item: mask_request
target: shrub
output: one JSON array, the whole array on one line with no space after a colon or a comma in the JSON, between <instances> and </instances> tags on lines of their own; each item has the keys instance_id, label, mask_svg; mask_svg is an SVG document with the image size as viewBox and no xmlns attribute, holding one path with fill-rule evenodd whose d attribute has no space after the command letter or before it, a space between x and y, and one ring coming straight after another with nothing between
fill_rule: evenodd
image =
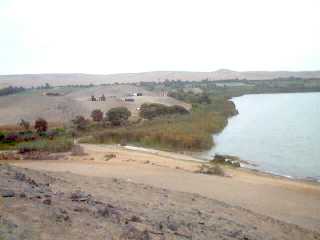
<instances>
[{"instance_id":1,"label":"shrub","mask_svg":"<svg viewBox=\"0 0 320 240\"><path fill-rule=\"evenodd\" d=\"M0 96L4 96L12 94L14 94L25 91L26 89L22 87L14 87L10 86L8 87L7 87L0 89Z\"/></svg>"},{"instance_id":2,"label":"shrub","mask_svg":"<svg viewBox=\"0 0 320 240\"><path fill-rule=\"evenodd\" d=\"M86 130L88 128L89 122L89 121L82 116L78 115L80 116L76 116L76 118L72 120L72 122L77 130Z\"/></svg>"},{"instance_id":3,"label":"shrub","mask_svg":"<svg viewBox=\"0 0 320 240\"><path fill-rule=\"evenodd\" d=\"M188 110L183 107L179 105L174 105L169 107L168 108L168 113L171 114L188 114L189 112Z\"/></svg>"},{"instance_id":4,"label":"shrub","mask_svg":"<svg viewBox=\"0 0 320 240\"><path fill-rule=\"evenodd\" d=\"M225 176L225 173L224 170L221 168L222 167L216 164L210 166L203 164L201 165L203 166L201 166L199 171L198 172L200 173L212 175Z\"/></svg>"},{"instance_id":5,"label":"shrub","mask_svg":"<svg viewBox=\"0 0 320 240\"><path fill-rule=\"evenodd\" d=\"M35 126L34 127L38 133L47 131L48 127L48 124L46 120L42 118L38 118L35 122Z\"/></svg>"},{"instance_id":6,"label":"shrub","mask_svg":"<svg viewBox=\"0 0 320 240\"><path fill-rule=\"evenodd\" d=\"M51 129L53 130L49 130L42 135L42 136L46 137L50 139L55 139L53 138L60 136L58 135L62 135L63 132L61 130L57 129Z\"/></svg>"},{"instance_id":7,"label":"shrub","mask_svg":"<svg viewBox=\"0 0 320 240\"><path fill-rule=\"evenodd\" d=\"M115 126L119 126L123 124L123 122L127 121L130 116L131 116L131 112L125 107L117 107L115 108L111 108L106 114L107 119L111 122L111 124Z\"/></svg>"},{"instance_id":8,"label":"shrub","mask_svg":"<svg viewBox=\"0 0 320 240\"><path fill-rule=\"evenodd\" d=\"M93 120L93 121L100 122L103 120L103 112L101 110L97 109L95 110L93 110L91 114L91 116Z\"/></svg>"},{"instance_id":9,"label":"shrub","mask_svg":"<svg viewBox=\"0 0 320 240\"><path fill-rule=\"evenodd\" d=\"M186 92L182 90L177 90L179 91L172 91L168 93L168 96L172 97L179 100L195 104L211 104L212 102L208 94L206 93L196 93L189 91L190 92Z\"/></svg>"},{"instance_id":10,"label":"shrub","mask_svg":"<svg viewBox=\"0 0 320 240\"><path fill-rule=\"evenodd\" d=\"M3 142L9 143L13 143L18 141L19 140L19 136L18 134L14 132L9 132L11 133L7 133L4 138Z\"/></svg>"},{"instance_id":11,"label":"shrub","mask_svg":"<svg viewBox=\"0 0 320 240\"><path fill-rule=\"evenodd\" d=\"M19 141L33 141L37 139L40 136L36 134L31 131L28 131L24 132L20 132L19 135Z\"/></svg>"},{"instance_id":12,"label":"shrub","mask_svg":"<svg viewBox=\"0 0 320 240\"><path fill-rule=\"evenodd\" d=\"M172 106L167 106L162 104L154 103L145 103L141 105L140 110L140 115L142 118L149 119L149 120L154 118L166 115L175 114L187 114L189 113L184 107L176 105Z\"/></svg>"},{"instance_id":13,"label":"shrub","mask_svg":"<svg viewBox=\"0 0 320 240\"><path fill-rule=\"evenodd\" d=\"M2 132L0 132L0 142L2 142L4 140L5 136L6 135Z\"/></svg>"},{"instance_id":14,"label":"shrub","mask_svg":"<svg viewBox=\"0 0 320 240\"><path fill-rule=\"evenodd\" d=\"M54 153L59 152L65 152L70 151L73 145L73 141L71 139L61 138L57 138L59 139L50 140L44 139L31 142L20 143L17 147L19 153L24 153L36 151L42 151Z\"/></svg>"},{"instance_id":15,"label":"shrub","mask_svg":"<svg viewBox=\"0 0 320 240\"><path fill-rule=\"evenodd\" d=\"M112 160L111 159L116 157L116 155L112 153L108 154L107 154L104 156L105 160L106 161Z\"/></svg>"},{"instance_id":16,"label":"shrub","mask_svg":"<svg viewBox=\"0 0 320 240\"><path fill-rule=\"evenodd\" d=\"M212 160L211 159L209 163L214 164L220 164L229 166L238 168L238 167L242 166L240 164L240 158L235 156L227 155L225 155L215 154L214 158Z\"/></svg>"},{"instance_id":17,"label":"shrub","mask_svg":"<svg viewBox=\"0 0 320 240\"><path fill-rule=\"evenodd\" d=\"M175 115L169 118L160 118L149 121L145 121L141 124L132 126L114 129L107 129L94 134L92 139L88 142L109 143L120 143L125 142L141 144L145 146L150 146L158 148L174 150L198 150L209 149L213 144L212 133L215 133L221 130L226 123L225 119L215 113L207 112L198 112L197 114L179 115Z\"/></svg>"}]
</instances>

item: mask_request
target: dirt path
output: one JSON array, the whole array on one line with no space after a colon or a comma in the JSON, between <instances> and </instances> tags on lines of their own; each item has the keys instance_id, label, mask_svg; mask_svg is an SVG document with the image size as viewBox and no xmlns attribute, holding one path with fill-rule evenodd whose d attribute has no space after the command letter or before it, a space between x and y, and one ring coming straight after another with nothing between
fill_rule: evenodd
<instances>
[{"instance_id":1,"label":"dirt path","mask_svg":"<svg viewBox=\"0 0 320 240\"><path fill-rule=\"evenodd\" d=\"M84 145L85 151L90 155L83 157L74 157L68 160L54 161L44 161L16 162L15 165L28 168L40 170L63 172L70 172L86 176L109 177L120 178L128 182L141 183L174 191L179 191L198 194L209 198L218 200L235 206L239 206L261 214L267 215L289 223L293 223L311 229L316 230L320 229L320 186L315 184L293 181L261 174L257 174L243 170L227 170L227 172L233 176L229 178L192 173L199 167L199 163L191 161L190 157L183 158L183 155L173 154L170 158L170 154L158 152L157 154L130 150L114 146ZM114 153L117 157L105 162L105 154Z\"/></svg>"}]
</instances>

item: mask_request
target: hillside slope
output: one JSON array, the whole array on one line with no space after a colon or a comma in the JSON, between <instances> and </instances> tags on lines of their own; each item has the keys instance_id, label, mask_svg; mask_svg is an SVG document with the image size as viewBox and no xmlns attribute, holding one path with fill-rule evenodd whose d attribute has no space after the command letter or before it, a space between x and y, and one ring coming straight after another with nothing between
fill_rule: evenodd
<instances>
[{"instance_id":1,"label":"hillside slope","mask_svg":"<svg viewBox=\"0 0 320 240\"><path fill-rule=\"evenodd\" d=\"M10 85L27 87L44 85L46 83L56 86L61 85L84 84L92 84L115 83L115 82L122 83L128 83L144 81L165 81L166 79L175 80L192 80L199 81L204 79L215 80L238 79L259 80L294 77L301 78L320 78L320 71L302 71L298 72L288 71L252 71L240 72L223 69L211 72L198 72L176 71L158 71L152 72L130 73L102 75L94 74L35 74L13 75L0 75L0 87L8 86Z\"/></svg>"},{"instance_id":2,"label":"hillside slope","mask_svg":"<svg viewBox=\"0 0 320 240\"><path fill-rule=\"evenodd\" d=\"M87 177L68 173L52 173L41 171L33 171L0 164L0 239L48 239L78 239L160 240L171 239L181 240L194 239L222 239L226 240L283 239L293 240L308 239L319 239L320 235L318 233L237 207L232 206L216 200L206 198L196 194L185 193L163 189L114 178L107 178Z\"/></svg>"},{"instance_id":3,"label":"hillside slope","mask_svg":"<svg viewBox=\"0 0 320 240\"><path fill-rule=\"evenodd\" d=\"M131 111L133 115L137 115L137 109L142 104L146 102L151 102L160 103L168 105L181 105L187 108L191 108L189 105L172 98L164 96L159 96L155 93L150 92L138 87L131 85L111 85L107 86L96 86L83 88L61 87L55 89L45 90L31 90L13 95L3 96L0 97L0 125L7 124L15 124L21 119L32 121L41 116L51 122L66 122L78 115L82 115L89 118L92 110L97 109L107 112L110 108L115 107L125 106ZM125 102L124 99L126 95L131 94L137 92L143 92L143 97L132 97L135 102ZM96 102L89 101L89 99L93 94L96 98L100 96L104 94L106 98L105 102L96 101ZM45 92L52 92L61 94L61 96L46 96Z\"/></svg>"}]
</instances>

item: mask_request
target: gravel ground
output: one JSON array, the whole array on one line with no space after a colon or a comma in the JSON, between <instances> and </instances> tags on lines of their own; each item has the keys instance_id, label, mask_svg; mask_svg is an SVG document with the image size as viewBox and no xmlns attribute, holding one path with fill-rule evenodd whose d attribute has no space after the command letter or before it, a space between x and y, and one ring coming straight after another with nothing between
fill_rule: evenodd
<instances>
[{"instance_id":1,"label":"gravel ground","mask_svg":"<svg viewBox=\"0 0 320 240\"><path fill-rule=\"evenodd\" d=\"M247 240L260 239L320 239L320 234L261 215L242 208L236 207L195 194L171 191L146 185L113 178L86 177L69 173L54 173L17 168L6 164L0 164L0 239L34 239L134 239L138 240L161 239L239 239Z\"/></svg>"}]
</instances>

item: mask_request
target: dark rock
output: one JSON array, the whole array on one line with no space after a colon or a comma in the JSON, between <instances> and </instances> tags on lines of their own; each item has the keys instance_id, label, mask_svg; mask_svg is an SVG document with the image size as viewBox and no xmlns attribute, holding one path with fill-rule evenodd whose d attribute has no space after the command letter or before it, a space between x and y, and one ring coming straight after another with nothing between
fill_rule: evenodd
<instances>
[{"instance_id":1,"label":"dark rock","mask_svg":"<svg viewBox=\"0 0 320 240\"><path fill-rule=\"evenodd\" d=\"M52 204L52 200L48 198L44 200L43 199L43 204L50 205Z\"/></svg>"},{"instance_id":2,"label":"dark rock","mask_svg":"<svg viewBox=\"0 0 320 240\"><path fill-rule=\"evenodd\" d=\"M82 201L86 201L90 199L91 197L91 195L81 191L77 191L71 194L71 200L73 201L77 201L81 202Z\"/></svg>"},{"instance_id":3,"label":"dark rock","mask_svg":"<svg viewBox=\"0 0 320 240\"><path fill-rule=\"evenodd\" d=\"M134 216L131 217L130 221L135 222L142 222L142 219L139 217L134 215Z\"/></svg>"},{"instance_id":4,"label":"dark rock","mask_svg":"<svg viewBox=\"0 0 320 240\"><path fill-rule=\"evenodd\" d=\"M167 225L168 229L170 229L172 231L177 231L179 226L178 225L176 222L171 222Z\"/></svg>"},{"instance_id":5,"label":"dark rock","mask_svg":"<svg viewBox=\"0 0 320 240\"><path fill-rule=\"evenodd\" d=\"M242 231L240 230L232 230L227 232L226 231L226 235L232 238L236 238L240 236L242 233Z\"/></svg>"},{"instance_id":6,"label":"dark rock","mask_svg":"<svg viewBox=\"0 0 320 240\"><path fill-rule=\"evenodd\" d=\"M150 233L146 230L142 231L133 226L130 226L130 224L122 235L121 235L119 239L122 240L152 240Z\"/></svg>"},{"instance_id":7,"label":"dark rock","mask_svg":"<svg viewBox=\"0 0 320 240\"><path fill-rule=\"evenodd\" d=\"M66 210L62 209L58 208L60 209L56 209L54 212L54 216L56 221L59 222L69 222L71 220Z\"/></svg>"},{"instance_id":8,"label":"dark rock","mask_svg":"<svg viewBox=\"0 0 320 240\"><path fill-rule=\"evenodd\" d=\"M15 179L21 181L25 181L27 179L26 175L20 172L16 172Z\"/></svg>"},{"instance_id":9,"label":"dark rock","mask_svg":"<svg viewBox=\"0 0 320 240\"><path fill-rule=\"evenodd\" d=\"M111 214L111 212L109 208L107 207L100 207L97 212L98 214L99 215L103 217L109 217Z\"/></svg>"},{"instance_id":10,"label":"dark rock","mask_svg":"<svg viewBox=\"0 0 320 240\"><path fill-rule=\"evenodd\" d=\"M83 207L78 206L73 209L75 212L87 212L90 210L88 209L89 208Z\"/></svg>"},{"instance_id":11,"label":"dark rock","mask_svg":"<svg viewBox=\"0 0 320 240\"><path fill-rule=\"evenodd\" d=\"M7 198L15 197L16 195L14 191L10 190L0 190L0 193L2 197Z\"/></svg>"},{"instance_id":12,"label":"dark rock","mask_svg":"<svg viewBox=\"0 0 320 240\"><path fill-rule=\"evenodd\" d=\"M121 213L119 209L113 207L107 206L102 206L104 207L99 207L97 213L98 216L107 217L111 218L111 220L117 223L119 223L121 220Z\"/></svg>"},{"instance_id":13,"label":"dark rock","mask_svg":"<svg viewBox=\"0 0 320 240\"><path fill-rule=\"evenodd\" d=\"M162 223L159 223L159 227L158 225L159 229L160 230L162 231L164 227Z\"/></svg>"},{"instance_id":14,"label":"dark rock","mask_svg":"<svg viewBox=\"0 0 320 240\"><path fill-rule=\"evenodd\" d=\"M25 193L20 193L19 197L22 198L26 198L27 197Z\"/></svg>"},{"instance_id":15,"label":"dark rock","mask_svg":"<svg viewBox=\"0 0 320 240\"><path fill-rule=\"evenodd\" d=\"M215 154L214 158L210 161L210 163L215 164L220 164L227 165L238 168L239 166L240 168L240 161L239 157L229 155L225 155Z\"/></svg>"}]
</instances>

